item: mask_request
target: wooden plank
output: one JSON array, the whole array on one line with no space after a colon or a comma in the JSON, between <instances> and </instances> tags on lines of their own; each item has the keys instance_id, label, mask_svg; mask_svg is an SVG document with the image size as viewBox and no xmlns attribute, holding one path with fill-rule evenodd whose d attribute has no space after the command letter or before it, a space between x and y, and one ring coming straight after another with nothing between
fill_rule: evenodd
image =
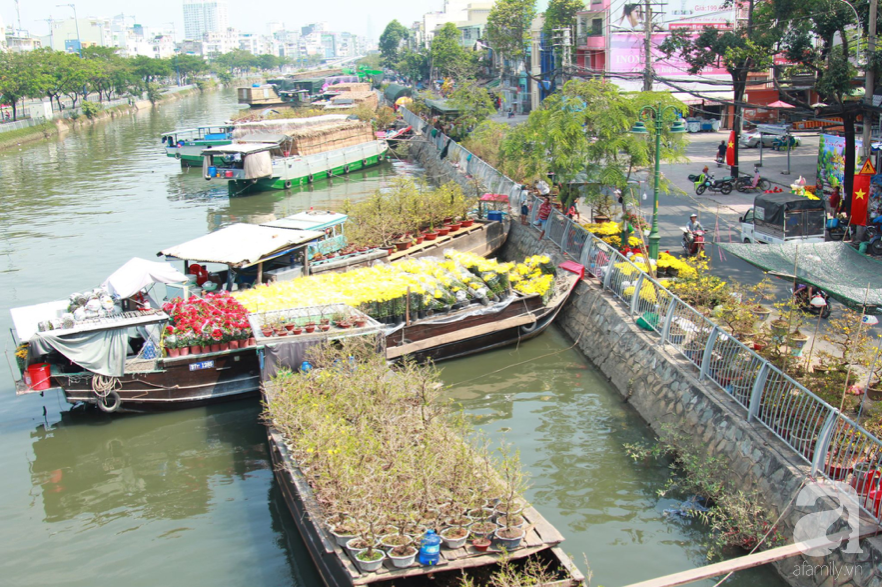
<instances>
[{"instance_id":1,"label":"wooden plank","mask_svg":"<svg viewBox=\"0 0 882 587\"><path fill-rule=\"evenodd\" d=\"M572 560L560 547L553 547L551 550L552 554L557 558L562 568L568 572L571 578L570 583L562 583L565 585L575 584L576 585L584 583L585 577Z\"/></svg>"},{"instance_id":2,"label":"wooden plank","mask_svg":"<svg viewBox=\"0 0 882 587\"><path fill-rule=\"evenodd\" d=\"M563 541L564 538L557 529L552 526L534 507L529 507L524 510L523 514L527 521L531 523L536 531L545 543L552 544L557 544Z\"/></svg>"},{"instance_id":3,"label":"wooden plank","mask_svg":"<svg viewBox=\"0 0 882 587\"><path fill-rule=\"evenodd\" d=\"M404 251L397 251L389 255L389 261L396 261L426 250L433 248L441 248L441 245L453 244L451 242L454 238L463 236L478 230L484 230L486 225L478 223L469 227L463 228L442 237L438 237L432 241L425 241L417 245L414 245Z\"/></svg>"},{"instance_id":4,"label":"wooden plank","mask_svg":"<svg viewBox=\"0 0 882 587\"><path fill-rule=\"evenodd\" d=\"M386 349L387 359L394 359L406 354L412 353L436 346L459 341L504 329L536 322L536 317L533 313L509 318L505 320L476 326L411 343Z\"/></svg>"},{"instance_id":5,"label":"wooden plank","mask_svg":"<svg viewBox=\"0 0 882 587\"><path fill-rule=\"evenodd\" d=\"M802 554L807 550L815 548L838 545L845 539L849 537L850 531L845 531L832 536L791 544L717 563L633 584L627 587L674 587L709 578L721 576L730 573L767 564ZM879 534L880 528L875 526L862 527L859 533L861 537Z\"/></svg>"}]
</instances>

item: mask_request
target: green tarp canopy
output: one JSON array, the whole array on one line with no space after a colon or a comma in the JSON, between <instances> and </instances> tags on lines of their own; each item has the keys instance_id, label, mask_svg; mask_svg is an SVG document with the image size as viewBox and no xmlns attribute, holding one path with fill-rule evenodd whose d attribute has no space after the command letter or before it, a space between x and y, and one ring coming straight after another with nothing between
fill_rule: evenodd
<instances>
[{"instance_id":1,"label":"green tarp canopy","mask_svg":"<svg viewBox=\"0 0 882 587\"><path fill-rule=\"evenodd\" d=\"M797 281L825 290L834 299L854 309L860 311L866 300L867 313L878 314L882 309L882 263L863 255L847 244L840 242L819 243L753 244L717 243L723 249L759 268L780 277L792 280L795 266Z\"/></svg>"},{"instance_id":2,"label":"green tarp canopy","mask_svg":"<svg viewBox=\"0 0 882 587\"><path fill-rule=\"evenodd\" d=\"M398 84L389 84L384 91L385 98L393 105L399 98L406 96L412 96L412 90L410 87Z\"/></svg>"},{"instance_id":3,"label":"green tarp canopy","mask_svg":"<svg viewBox=\"0 0 882 587\"><path fill-rule=\"evenodd\" d=\"M425 100L426 105L434 111L440 114L457 114L461 111L459 109L449 104L447 100L438 99L436 100Z\"/></svg>"}]
</instances>

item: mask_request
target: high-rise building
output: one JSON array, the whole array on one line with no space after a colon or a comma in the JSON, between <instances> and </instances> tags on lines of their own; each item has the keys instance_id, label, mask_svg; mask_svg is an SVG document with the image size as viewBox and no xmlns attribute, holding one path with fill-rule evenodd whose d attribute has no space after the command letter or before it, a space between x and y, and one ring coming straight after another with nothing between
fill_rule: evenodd
<instances>
[{"instance_id":1,"label":"high-rise building","mask_svg":"<svg viewBox=\"0 0 882 587\"><path fill-rule=\"evenodd\" d=\"M184 0L183 8L184 14L185 39L200 40L205 33L218 33L226 31L229 25L227 3L221 0Z\"/></svg>"}]
</instances>

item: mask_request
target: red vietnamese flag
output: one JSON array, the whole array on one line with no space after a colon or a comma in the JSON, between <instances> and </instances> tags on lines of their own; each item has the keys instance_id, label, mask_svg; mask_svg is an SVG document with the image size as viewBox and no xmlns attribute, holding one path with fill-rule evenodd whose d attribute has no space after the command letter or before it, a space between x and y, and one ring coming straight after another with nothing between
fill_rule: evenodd
<instances>
[{"instance_id":1,"label":"red vietnamese flag","mask_svg":"<svg viewBox=\"0 0 882 587\"><path fill-rule=\"evenodd\" d=\"M853 185L853 194L851 204L851 224L862 226L867 226L867 213L870 190L870 181L872 176L868 175L855 175Z\"/></svg>"},{"instance_id":2,"label":"red vietnamese flag","mask_svg":"<svg viewBox=\"0 0 882 587\"><path fill-rule=\"evenodd\" d=\"M726 159L726 164L729 166L735 166L735 143L736 139L734 130L732 130L727 144Z\"/></svg>"}]
</instances>

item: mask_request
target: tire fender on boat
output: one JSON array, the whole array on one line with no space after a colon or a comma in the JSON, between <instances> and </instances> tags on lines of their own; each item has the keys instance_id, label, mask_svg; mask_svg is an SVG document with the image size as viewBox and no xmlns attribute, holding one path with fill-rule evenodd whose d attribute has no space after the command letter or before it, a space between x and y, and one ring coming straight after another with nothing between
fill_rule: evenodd
<instances>
[{"instance_id":1,"label":"tire fender on boat","mask_svg":"<svg viewBox=\"0 0 882 587\"><path fill-rule=\"evenodd\" d=\"M313 175L314 174L309 174L307 177L308 184L309 183L313 183L314 180Z\"/></svg>"},{"instance_id":2,"label":"tire fender on boat","mask_svg":"<svg viewBox=\"0 0 882 587\"><path fill-rule=\"evenodd\" d=\"M97 397L97 404L100 410L106 413L113 413L120 407L121 403L120 395L116 391L110 390L105 397ZM104 403L108 401L109 399L111 403Z\"/></svg>"},{"instance_id":3,"label":"tire fender on boat","mask_svg":"<svg viewBox=\"0 0 882 587\"><path fill-rule=\"evenodd\" d=\"M367 159L363 159L362 162L363 169L364 168L368 166Z\"/></svg>"},{"instance_id":4,"label":"tire fender on boat","mask_svg":"<svg viewBox=\"0 0 882 587\"><path fill-rule=\"evenodd\" d=\"M177 159L181 159L181 155L180 152L176 152L175 154L175 158Z\"/></svg>"},{"instance_id":5,"label":"tire fender on boat","mask_svg":"<svg viewBox=\"0 0 882 587\"><path fill-rule=\"evenodd\" d=\"M537 329L539 325L539 321L535 321L530 324L520 326L520 335L527 335L533 333Z\"/></svg>"},{"instance_id":6,"label":"tire fender on boat","mask_svg":"<svg viewBox=\"0 0 882 587\"><path fill-rule=\"evenodd\" d=\"M344 167L344 173L349 173L350 169L350 168L349 164L345 164Z\"/></svg>"},{"instance_id":7,"label":"tire fender on boat","mask_svg":"<svg viewBox=\"0 0 882 587\"><path fill-rule=\"evenodd\" d=\"M285 180L284 183L284 188L286 189L290 189L292 186L292 182L289 180Z\"/></svg>"}]
</instances>

